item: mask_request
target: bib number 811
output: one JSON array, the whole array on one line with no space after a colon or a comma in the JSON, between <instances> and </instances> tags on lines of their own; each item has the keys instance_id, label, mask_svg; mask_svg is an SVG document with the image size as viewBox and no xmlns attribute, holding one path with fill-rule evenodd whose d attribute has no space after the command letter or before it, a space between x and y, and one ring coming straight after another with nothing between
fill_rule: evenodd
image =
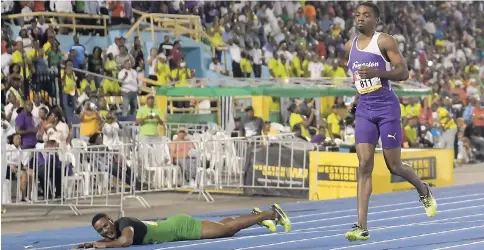
<instances>
[{"instance_id":1,"label":"bib number 811","mask_svg":"<svg viewBox=\"0 0 484 250\"><path fill-rule=\"evenodd\" d=\"M362 79L364 80L360 80L360 84L361 88L366 88L371 87L373 86L371 80L372 79Z\"/></svg>"}]
</instances>

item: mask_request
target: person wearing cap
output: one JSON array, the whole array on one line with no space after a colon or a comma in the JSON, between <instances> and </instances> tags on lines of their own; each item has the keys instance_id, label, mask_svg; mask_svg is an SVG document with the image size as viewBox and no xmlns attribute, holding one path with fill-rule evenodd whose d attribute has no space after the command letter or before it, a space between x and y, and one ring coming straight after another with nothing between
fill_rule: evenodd
<instances>
[{"instance_id":1,"label":"person wearing cap","mask_svg":"<svg viewBox=\"0 0 484 250\"><path fill-rule=\"evenodd\" d=\"M161 118L161 113L159 109L155 107L154 102L154 95L148 95L146 100L146 104L141 107L137 112L136 117L136 122L140 127L139 131L140 137L140 141L150 143L154 143L160 140L160 133L158 125L163 125L163 122Z\"/></svg>"},{"instance_id":2,"label":"person wearing cap","mask_svg":"<svg viewBox=\"0 0 484 250\"><path fill-rule=\"evenodd\" d=\"M240 130L240 136L247 137L258 136L262 135L262 132L264 128L264 123L263 119L254 115L254 109L251 105L245 109L246 115L245 119L242 122Z\"/></svg>"},{"instance_id":3,"label":"person wearing cap","mask_svg":"<svg viewBox=\"0 0 484 250\"><path fill-rule=\"evenodd\" d=\"M327 137L337 138L341 138L341 125L340 127L341 117L336 112L338 108L337 104L334 104L331 112L328 116L327 118L328 126L329 130L328 131L332 133L331 137L328 133Z\"/></svg>"},{"instance_id":4,"label":"person wearing cap","mask_svg":"<svg viewBox=\"0 0 484 250\"><path fill-rule=\"evenodd\" d=\"M442 136L440 146L441 148L445 148L454 149L454 144L455 136L457 132L457 125L453 118L451 116L446 108L442 107L439 106L439 102L437 100L432 103L431 107L433 112L437 112L439 123L442 130Z\"/></svg>"}]
</instances>

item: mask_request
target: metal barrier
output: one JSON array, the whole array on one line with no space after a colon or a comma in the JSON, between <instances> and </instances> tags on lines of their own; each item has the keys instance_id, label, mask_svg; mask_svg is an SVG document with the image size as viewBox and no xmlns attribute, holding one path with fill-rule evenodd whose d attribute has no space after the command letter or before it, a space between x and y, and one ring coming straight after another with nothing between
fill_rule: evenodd
<instances>
[{"instance_id":1,"label":"metal barrier","mask_svg":"<svg viewBox=\"0 0 484 250\"><path fill-rule=\"evenodd\" d=\"M125 183L129 183L130 178L126 178L126 174L129 170L123 157L123 151L112 151L102 148L86 150L76 149L65 151L55 148L48 148L44 149L21 149L5 150L2 168L6 169L2 189L2 205L9 206L30 206L59 207L68 207L77 215L82 215L78 207L107 207L118 208L121 215L124 214L123 207L123 201L127 198L131 198L126 196L128 187ZM12 189L12 180L16 180L16 188ZM113 188L109 184L116 180L117 185Z\"/></svg>"},{"instance_id":2,"label":"metal barrier","mask_svg":"<svg viewBox=\"0 0 484 250\"><path fill-rule=\"evenodd\" d=\"M190 141L183 138L171 140L163 136L156 138L141 138L112 147L102 146L89 146L80 140L72 142L72 147L67 151L50 148L35 150L2 150L2 166L9 166L2 178L10 179L3 182L2 205L13 206L34 206L69 207L77 215L82 214L78 207L114 207L119 209L121 216L124 212L123 204L126 199L132 198L138 200L143 207L151 207L140 194L174 190L182 188L192 188L189 194L198 193L199 200L202 195L207 202L215 202L208 189L222 190L227 189L242 189L251 195L260 192L251 190L308 190L309 165L308 154L309 150L319 150L314 144L299 140L292 133L276 135L270 137L264 136L245 138L232 138L221 132L209 133L192 133ZM17 180L13 193L9 192L16 176ZM213 132L207 126L195 131L207 130Z\"/></svg>"}]
</instances>

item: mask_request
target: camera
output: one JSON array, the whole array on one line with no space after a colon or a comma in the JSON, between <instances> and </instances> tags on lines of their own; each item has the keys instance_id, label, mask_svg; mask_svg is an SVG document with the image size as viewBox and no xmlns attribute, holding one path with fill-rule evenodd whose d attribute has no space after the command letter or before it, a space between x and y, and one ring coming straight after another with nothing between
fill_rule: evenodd
<instances>
[{"instance_id":1,"label":"camera","mask_svg":"<svg viewBox=\"0 0 484 250\"><path fill-rule=\"evenodd\" d=\"M152 112L151 115L151 117L154 117L152 118L156 117L156 113Z\"/></svg>"}]
</instances>

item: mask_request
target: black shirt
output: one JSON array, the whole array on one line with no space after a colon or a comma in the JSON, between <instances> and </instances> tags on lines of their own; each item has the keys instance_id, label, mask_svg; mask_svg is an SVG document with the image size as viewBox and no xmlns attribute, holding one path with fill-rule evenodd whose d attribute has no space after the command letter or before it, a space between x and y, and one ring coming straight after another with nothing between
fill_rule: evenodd
<instances>
[{"instance_id":1,"label":"black shirt","mask_svg":"<svg viewBox=\"0 0 484 250\"><path fill-rule=\"evenodd\" d=\"M135 218L129 217L121 217L121 218L115 221L115 226L117 231L117 235L121 237L121 232L127 227L132 227L134 232L133 239L133 245L141 245L143 242L143 240L147 233L147 226L141 221Z\"/></svg>"}]
</instances>

